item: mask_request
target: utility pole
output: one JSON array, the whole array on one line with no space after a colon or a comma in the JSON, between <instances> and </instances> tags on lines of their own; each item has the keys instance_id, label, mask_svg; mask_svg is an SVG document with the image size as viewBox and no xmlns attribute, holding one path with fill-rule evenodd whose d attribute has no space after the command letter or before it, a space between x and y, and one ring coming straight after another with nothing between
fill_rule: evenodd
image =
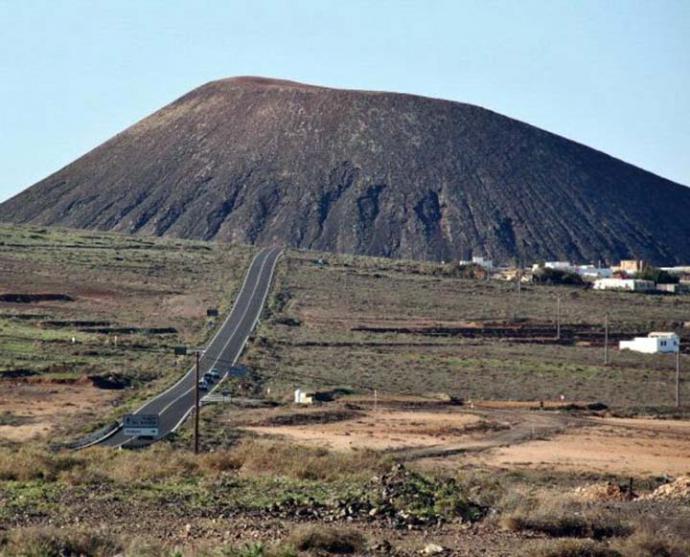
<instances>
[{"instance_id":1,"label":"utility pole","mask_svg":"<svg viewBox=\"0 0 690 557\"><path fill-rule=\"evenodd\" d=\"M606 311L605 318L605 324L604 347L604 366L609 364L608 342L609 332L609 315Z\"/></svg>"},{"instance_id":2,"label":"utility pole","mask_svg":"<svg viewBox=\"0 0 690 557\"><path fill-rule=\"evenodd\" d=\"M200 377L200 350L195 351L196 356L195 377L195 402L194 435L194 453L199 454L199 421L200 399L199 385Z\"/></svg>"},{"instance_id":3,"label":"utility pole","mask_svg":"<svg viewBox=\"0 0 690 557\"><path fill-rule=\"evenodd\" d=\"M560 341L561 335L561 298L560 294L556 297L557 303L557 316L556 339Z\"/></svg>"},{"instance_id":4,"label":"utility pole","mask_svg":"<svg viewBox=\"0 0 690 557\"><path fill-rule=\"evenodd\" d=\"M680 343L678 349L676 353L676 365L675 386L675 403L677 408L681 407L680 406Z\"/></svg>"},{"instance_id":5,"label":"utility pole","mask_svg":"<svg viewBox=\"0 0 690 557\"><path fill-rule=\"evenodd\" d=\"M512 321L517 321L518 317L518 311L520 300L521 286L522 270L519 266L519 261L518 263L518 268L516 271L516 286L515 303L513 307L512 316Z\"/></svg>"}]
</instances>

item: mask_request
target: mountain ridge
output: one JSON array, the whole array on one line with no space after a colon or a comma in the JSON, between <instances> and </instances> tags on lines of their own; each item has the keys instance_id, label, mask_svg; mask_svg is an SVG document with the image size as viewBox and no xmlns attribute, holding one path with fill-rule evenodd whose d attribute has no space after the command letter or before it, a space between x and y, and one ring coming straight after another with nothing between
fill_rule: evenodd
<instances>
[{"instance_id":1,"label":"mountain ridge","mask_svg":"<svg viewBox=\"0 0 690 557\"><path fill-rule=\"evenodd\" d=\"M662 265L690 261L690 204L690 189L579 143L479 106L408 94L338 89L260 77L244 76L213 81L193 90L121 132L67 166L0 205L0 220L260 244L279 243L308 249L437 260L483 255L499 260L567 259L588 261L641 257Z\"/></svg>"}]
</instances>

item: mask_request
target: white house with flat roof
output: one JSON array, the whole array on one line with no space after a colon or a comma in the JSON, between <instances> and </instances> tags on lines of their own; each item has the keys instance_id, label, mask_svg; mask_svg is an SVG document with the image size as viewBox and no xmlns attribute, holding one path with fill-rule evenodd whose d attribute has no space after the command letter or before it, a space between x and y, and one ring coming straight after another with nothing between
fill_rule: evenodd
<instances>
[{"instance_id":1,"label":"white house with flat roof","mask_svg":"<svg viewBox=\"0 0 690 557\"><path fill-rule=\"evenodd\" d=\"M616 290L639 291L650 291L655 290L655 284L653 281L638 279L606 278L602 278L595 280L593 288L599 290Z\"/></svg>"},{"instance_id":2,"label":"white house with flat roof","mask_svg":"<svg viewBox=\"0 0 690 557\"><path fill-rule=\"evenodd\" d=\"M679 337L675 333L669 332L652 332L646 337L637 337L632 340L626 341L620 341L619 346L619 350L630 350L639 352L652 354L659 353L674 353L679 351L680 341Z\"/></svg>"}]
</instances>

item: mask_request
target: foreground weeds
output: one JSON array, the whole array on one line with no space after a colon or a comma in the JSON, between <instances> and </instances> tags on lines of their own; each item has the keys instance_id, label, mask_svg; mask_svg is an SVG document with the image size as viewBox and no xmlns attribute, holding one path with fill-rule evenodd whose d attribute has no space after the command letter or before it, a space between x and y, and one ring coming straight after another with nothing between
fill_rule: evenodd
<instances>
[{"instance_id":1,"label":"foreground weeds","mask_svg":"<svg viewBox=\"0 0 690 557\"><path fill-rule=\"evenodd\" d=\"M687 557L690 553L690 541L674 534L669 535L652 531L643 526L637 531L628 537L611 540L609 544L587 539L559 539L542 541L527 550L527 554L531 557Z\"/></svg>"},{"instance_id":2,"label":"foreground weeds","mask_svg":"<svg viewBox=\"0 0 690 557\"><path fill-rule=\"evenodd\" d=\"M593 502L574 499L570 496L550 492L536 497L527 497L508 494L502 502L503 512L494 520L504 529L530 537L536 535L546 538L528 545L525 554L534 557L681 557L690 555L690 540L687 535L690 530L690 516L681 504L675 507L664 506L642 509L637 502ZM669 512L673 515L662 519L663 514Z\"/></svg>"},{"instance_id":3,"label":"foreground weeds","mask_svg":"<svg viewBox=\"0 0 690 557\"><path fill-rule=\"evenodd\" d=\"M330 526L319 526L310 525L299 527L288 539L289 545L300 551L313 551L340 554L348 554L362 552L366 547L366 541L363 535L358 531L351 528L338 528Z\"/></svg>"},{"instance_id":4,"label":"foreground weeds","mask_svg":"<svg viewBox=\"0 0 690 557\"><path fill-rule=\"evenodd\" d=\"M684 528L684 534L650 529L650 525L643 525L632 535L626 539L618 540L613 544L613 548L617 550L620 554L626 557L685 557L690 555L690 530Z\"/></svg>"},{"instance_id":5,"label":"foreground weeds","mask_svg":"<svg viewBox=\"0 0 690 557\"><path fill-rule=\"evenodd\" d=\"M330 481L354 477L363 478L382 471L390 466L390 460L373 451L333 452L323 448L311 448L283 443L276 443L256 440L242 442L231 451L219 451L205 455L201 465L208 471L219 471L236 470L246 475L275 475L300 480L315 480Z\"/></svg>"},{"instance_id":6,"label":"foreground weeds","mask_svg":"<svg viewBox=\"0 0 690 557\"><path fill-rule=\"evenodd\" d=\"M190 554L196 557L296 557L297 553L293 544L265 544L258 542L249 543L233 546L220 546L212 544L203 544L192 550L186 550L142 539L120 540L102 531L95 532L72 528L31 527L14 529L0 540L0 557L111 557L118 555L125 557L182 557ZM349 548L352 540L362 540L361 535L350 534L342 535L334 531L330 539L331 547ZM328 549L317 541L313 548ZM306 538L295 535L296 540L305 542Z\"/></svg>"},{"instance_id":7,"label":"foreground weeds","mask_svg":"<svg viewBox=\"0 0 690 557\"><path fill-rule=\"evenodd\" d=\"M596 540L629 535L632 531L631 525L622 520L619 515L600 506L588 504L566 498L559 498L551 497L526 508L520 507L503 515L500 520L502 527L512 531L530 531L553 537L591 538Z\"/></svg>"},{"instance_id":8,"label":"foreground weeds","mask_svg":"<svg viewBox=\"0 0 690 557\"><path fill-rule=\"evenodd\" d=\"M43 557L82 555L92 557L108 557L114 555L122 550L122 545L112 537L104 532L91 532L84 530L43 527L38 527L14 529L3 539L0 554L4 556Z\"/></svg>"},{"instance_id":9,"label":"foreground weeds","mask_svg":"<svg viewBox=\"0 0 690 557\"><path fill-rule=\"evenodd\" d=\"M549 540L542 542L531 548L527 552L528 557L621 557L620 553L609 548L604 544L590 540L571 539Z\"/></svg>"},{"instance_id":10,"label":"foreground weeds","mask_svg":"<svg viewBox=\"0 0 690 557\"><path fill-rule=\"evenodd\" d=\"M465 470L455 478L407 467L372 451L334 452L275 441L246 439L228 449L196 455L162 443L142 451L115 451L96 448L78 452L52 452L37 446L0 449L0 533L0 556L128 555L157 557L184 556L286 557L299 554L366 554L374 532L398 532L420 541L435 532L475 531L469 524L482 520L482 535L516 540L515 554L543 557L690 556L690 516L682 503L671 501L587 501L571 495L576 478ZM238 522L252 534L235 542L225 532Z\"/></svg>"},{"instance_id":11,"label":"foreground weeds","mask_svg":"<svg viewBox=\"0 0 690 557\"><path fill-rule=\"evenodd\" d=\"M0 449L0 481L61 481L73 485L104 481L121 484L135 484L168 480L216 477L228 472L253 477L258 475L283 477L298 480L334 481L345 478L364 478L384 470L391 465L387 459L371 451L359 451L348 453L335 453L324 449L303 447L281 443L247 440L230 449L205 454L198 457L189 452L176 450L167 445L160 444L143 451L113 451L108 449L94 448L79 452L51 452L41 448L27 447L16 450Z\"/></svg>"}]
</instances>

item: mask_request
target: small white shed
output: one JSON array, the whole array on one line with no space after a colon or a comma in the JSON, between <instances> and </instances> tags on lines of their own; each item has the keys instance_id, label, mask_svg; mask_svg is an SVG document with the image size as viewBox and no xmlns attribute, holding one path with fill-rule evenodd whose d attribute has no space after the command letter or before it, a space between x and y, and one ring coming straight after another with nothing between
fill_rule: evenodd
<instances>
[{"instance_id":1,"label":"small white shed","mask_svg":"<svg viewBox=\"0 0 690 557\"><path fill-rule=\"evenodd\" d=\"M313 393L309 392L306 392L299 388L294 390L294 404L312 404L314 400L313 399Z\"/></svg>"},{"instance_id":2,"label":"small white shed","mask_svg":"<svg viewBox=\"0 0 690 557\"><path fill-rule=\"evenodd\" d=\"M626 349L649 354L660 353L674 353L679 351L680 341L679 337L675 333L667 332L652 332L646 337L637 337L632 340L626 341L620 341L619 348L622 350Z\"/></svg>"}]
</instances>

